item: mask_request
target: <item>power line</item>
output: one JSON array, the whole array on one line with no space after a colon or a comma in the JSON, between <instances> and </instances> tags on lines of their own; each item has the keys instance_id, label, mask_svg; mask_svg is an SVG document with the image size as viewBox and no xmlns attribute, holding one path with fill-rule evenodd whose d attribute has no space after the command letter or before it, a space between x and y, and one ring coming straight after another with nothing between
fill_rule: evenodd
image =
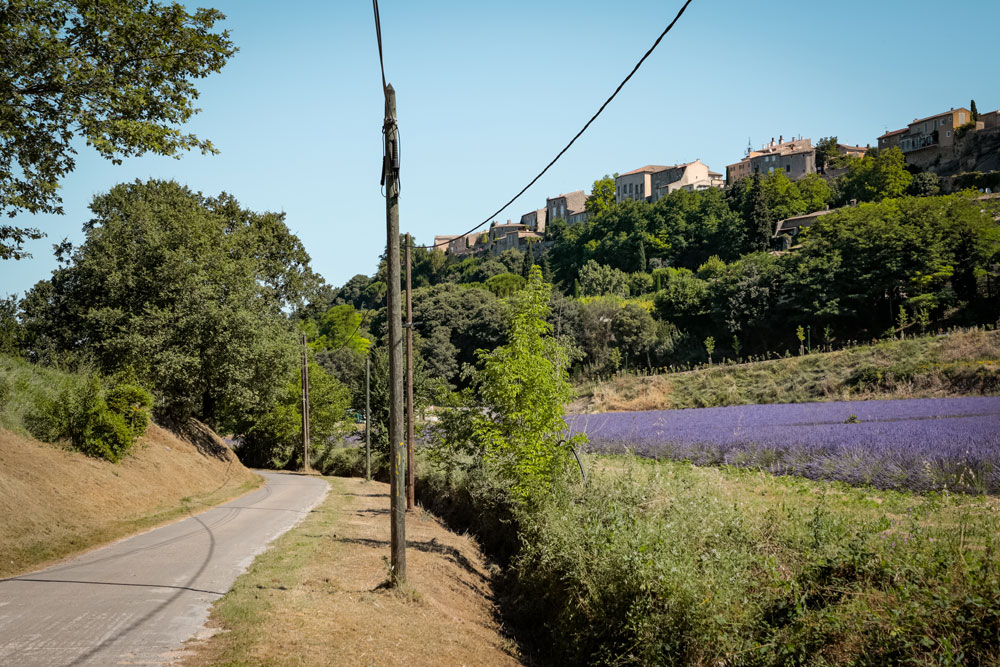
<instances>
[{"instance_id":1,"label":"power line","mask_svg":"<svg viewBox=\"0 0 1000 667\"><path fill-rule=\"evenodd\" d=\"M373 0L373 7L377 40L378 44L379 59L381 74L383 94L385 95L386 82L384 70L382 41L381 36L379 11L377 0Z\"/></svg>"},{"instance_id":2,"label":"power line","mask_svg":"<svg viewBox=\"0 0 1000 667\"><path fill-rule=\"evenodd\" d=\"M460 236L465 236L474 232L489 222L502 212L522 195L548 171L589 127L598 117L632 77L643 63L652 53L681 17L692 0L687 0L670 23L664 30L608 98L582 128L556 156L523 188L506 203L482 222ZM415 248L432 248L449 243L443 240L442 242L427 245L411 246ZM381 60L381 39L379 36L380 53ZM376 30L379 31L376 18ZM377 13L377 0L373 0L376 4Z\"/></svg>"}]
</instances>

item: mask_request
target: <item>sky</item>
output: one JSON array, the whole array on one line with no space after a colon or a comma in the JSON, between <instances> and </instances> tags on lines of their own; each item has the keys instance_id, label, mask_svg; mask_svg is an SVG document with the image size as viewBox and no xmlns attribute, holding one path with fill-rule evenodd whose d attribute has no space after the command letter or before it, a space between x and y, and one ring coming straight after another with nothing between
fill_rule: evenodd
<instances>
[{"instance_id":1,"label":"sky","mask_svg":"<svg viewBox=\"0 0 1000 667\"><path fill-rule=\"evenodd\" d=\"M676 164L700 159L717 172L741 158L749 141L756 147L772 138L838 136L841 143L876 145L876 136L920 118L976 101L980 113L1000 108L995 31L1000 22L1000 1L976 0L957 6L926 0L770 0L694 0L682 18L604 113L548 173L496 219L501 223L543 206L547 197L591 187L596 178L650 164ZM372 8L370 2L205 0L187 6L213 6L227 15L224 25L240 50L222 71L198 82L200 112L184 128L212 141L220 155L183 154L180 159L144 155L115 166L81 143L75 171L62 181L65 216L19 215L11 224L41 228L49 236L26 245L33 259L0 262L0 295L22 294L56 267L51 246L65 239L81 244L92 198L121 182L171 178L207 195L229 192L247 209L285 212L287 225L302 240L318 273L336 287L358 273L373 274L386 242L384 202L380 185L383 104ZM602 104L674 16L683 0L502 2L380 0L386 78L396 89L401 145L400 227L425 244L437 234L461 234L484 220L544 167Z\"/></svg>"}]
</instances>

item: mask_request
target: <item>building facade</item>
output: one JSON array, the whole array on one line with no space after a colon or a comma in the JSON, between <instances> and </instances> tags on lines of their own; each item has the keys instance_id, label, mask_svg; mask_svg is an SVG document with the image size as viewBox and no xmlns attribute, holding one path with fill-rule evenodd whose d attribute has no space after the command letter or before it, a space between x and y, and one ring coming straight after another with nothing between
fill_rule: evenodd
<instances>
[{"instance_id":1,"label":"building facade","mask_svg":"<svg viewBox=\"0 0 1000 667\"><path fill-rule=\"evenodd\" d=\"M947 147L955 144L955 129L972 121L971 110L961 107L927 117L914 120L905 128L886 133L878 138L878 148L883 149L898 147L904 154L934 147Z\"/></svg>"},{"instance_id":2,"label":"building facade","mask_svg":"<svg viewBox=\"0 0 1000 667\"><path fill-rule=\"evenodd\" d=\"M547 224L554 220L561 219L569 223L571 216L576 218L576 223L586 219L586 201L588 197L583 190L573 192L559 195L555 197L547 198L545 213Z\"/></svg>"},{"instance_id":3,"label":"building facade","mask_svg":"<svg viewBox=\"0 0 1000 667\"><path fill-rule=\"evenodd\" d=\"M545 233L546 213L546 209L542 208L525 214L521 216L520 223L529 229L539 233Z\"/></svg>"},{"instance_id":4,"label":"building facade","mask_svg":"<svg viewBox=\"0 0 1000 667\"><path fill-rule=\"evenodd\" d=\"M756 173L766 175L779 171L784 172L787 177L793 180L797 180L808 174L816 173L815 149L812 145L811 139L799 137L786 141L780 136L777 142L773 139L759 150L750 150L740 162L727 166L727 182L731 184L740 179Z\"/></svg>"}]
</instances>

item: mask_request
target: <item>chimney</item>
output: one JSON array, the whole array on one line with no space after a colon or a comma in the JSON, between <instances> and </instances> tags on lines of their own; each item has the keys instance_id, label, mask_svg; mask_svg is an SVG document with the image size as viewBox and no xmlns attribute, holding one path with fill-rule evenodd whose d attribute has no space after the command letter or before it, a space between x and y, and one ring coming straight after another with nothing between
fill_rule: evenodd
<instances>
[{"instance_id":1,"label":"chimney","mask_svg":"<svg viewBox=\"0 0 1000 667\"><path fill-rule=\"evenodd\" d=\"M783 143L783 135L779 135L779 144Z\"/></svg>"}]
</instances>

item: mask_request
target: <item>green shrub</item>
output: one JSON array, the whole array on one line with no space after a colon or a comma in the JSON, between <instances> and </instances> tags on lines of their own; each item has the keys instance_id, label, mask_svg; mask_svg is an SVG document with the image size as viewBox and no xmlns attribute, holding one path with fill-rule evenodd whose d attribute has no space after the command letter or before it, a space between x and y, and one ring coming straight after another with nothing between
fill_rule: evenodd
<instances>
[{"instance_id":1,"label":"green shrub","mask_svg":"<svg viewBox=\"0 0 1000 667\"><path fill-rule=\"evenodd\" d=\"M36 393L33 405L24 417L24 425L35 438L47 442L69 439L74 449L90 456L117 463L127 454L136 440L144 433L150 417L152 395L146 390L131 383L120 383L106 390L97 375L84 378L69 378L57 393Z\"/></svg>"}]
</instances>

